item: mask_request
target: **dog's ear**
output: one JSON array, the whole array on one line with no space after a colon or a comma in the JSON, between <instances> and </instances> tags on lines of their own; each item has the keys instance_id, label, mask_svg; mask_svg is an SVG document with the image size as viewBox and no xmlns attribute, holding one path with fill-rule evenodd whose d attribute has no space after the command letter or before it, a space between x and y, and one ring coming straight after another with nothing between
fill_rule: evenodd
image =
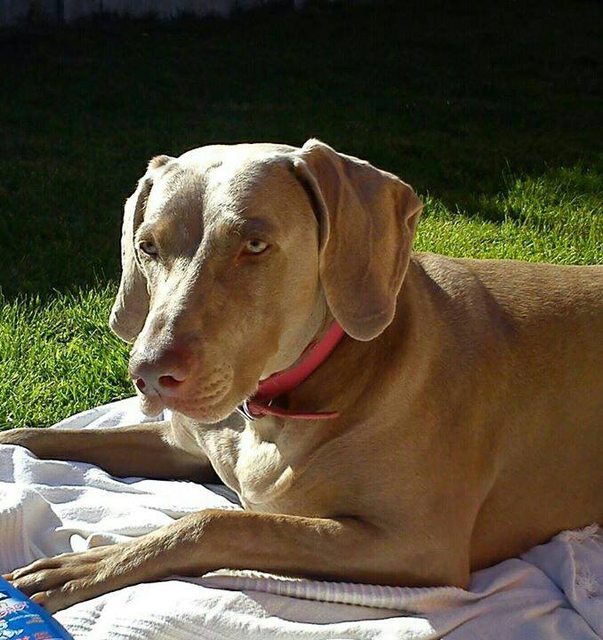
<instances>
[{"instance_id":1,"label":"dog's ear","mask_svg":"<svg viewBox=\"0 0 603 640\"><path fill-rule=\"evenodd\" d=\"M158 156L150 160L146 174L139 180L136 190L125 203L122 229L121 246L121 253L122 271L119 289L110 314L109 325L112 331L126 342L133 342L141 331L147 316L149 308L149 295L145 278L137 259L134 244L135 233L143 219L147 200L152 187L154 174L170 160L170 156Z\"/></svg>"},{"instance_id":2,"label":"dog's ear","mask_svg":"<svg viewBox=\"0 0 603 640\"><path fill-rule=\"evenodd\" d=\"M394 317L396 302L409 262L416 225L422 209L422 203L410 187L392 174L380 170L361 160L341 154L317 140L309 140L296 155L294 164L297 176L304 184L312 200L319 219L320 249L319 261L321 281L331 312L347 333L354 338L365 341L375 338L389 325Z\"/></svg>"}]
</instances>

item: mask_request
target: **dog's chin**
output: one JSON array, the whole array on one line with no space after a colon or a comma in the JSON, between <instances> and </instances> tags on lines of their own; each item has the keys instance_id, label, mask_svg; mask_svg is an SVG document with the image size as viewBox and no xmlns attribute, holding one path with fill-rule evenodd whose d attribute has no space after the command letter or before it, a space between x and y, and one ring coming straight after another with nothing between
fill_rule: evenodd
<instances>
[{"instance_id":1,"label":"dog's chin","mask_svg":"<svg viewBox=\"0 0 603 640\"><path fill-rule=\"evenodd\" d=\"M218 402L212 403L195 402L194 400L167 398L165 400L165 406L172 411L178 413L196 421L208 424L213 424L225 419L235 411L238 404L235 399L225 398Z\"/></svg>"},{"instance_id":2,"label":"dog's chin","mask_svg":"<svg viewBox=\"0 0 603 640\"><path fill-rule=\"evenodd\" d=\"M156 417L162 413L166 406L160 397L156 396L154 397L150 397L140 393L138 393L139 405L142 412L149 417Z\"/></svg>"},{"instance_id":3,"label":"dog's chin","mask_svg":"<svg viewBox=\"0 0 603 640\"><path fill-rule=\"evenodd\" d=\"M184 404L174 403L169 407L172 411L183 415L197 422L201 422L205 424L213 424L225 419L234 411L234 407L229 410L220 410L219 408L211 407L204 407L188 406Z\"/></svg>"}]
</instances>

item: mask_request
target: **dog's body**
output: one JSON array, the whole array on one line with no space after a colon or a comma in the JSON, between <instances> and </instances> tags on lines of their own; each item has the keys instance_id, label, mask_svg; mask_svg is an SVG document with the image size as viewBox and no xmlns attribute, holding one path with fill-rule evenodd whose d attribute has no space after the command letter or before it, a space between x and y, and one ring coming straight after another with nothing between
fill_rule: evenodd
<instances>
[{"instance_id":1,"label":"dog's body","mask_svg":"<svg viewBox=\"0 0 603 640\"><path fill-rule=\"evenodd\" d=\"M94 433L17 430L0 435L0 442L23 444L42 456L91 461L116 474L209 479L212 469L238 494L247 512L201 512L132 543L37 562L11 576L19 586L53 609L128 584L175 573L198 574L221 567L248 568L336 579L406 585L467 584L469 572L517 554L563 530L603 521L603 267L564 267L507 261L475 261L409 253L420 204L408 187L391 176L312 141L300 149L261 145L241 149L221 147L154 161L126 210L124 229L124 276L112 318L113 328L127 340L136 340L130 368L149 413L166 405L174 410L172 422ZM331 420L303 420L270 416L249 422L231 411L255 390L258 380L293 364L313 337L323 335L335 317L348 333L327 360L284 400L290 410L338 411ZM144 243L145 224L162 228L163 240ZM237 241L215 231L235 222ZM143 275L151 292L150 300L136 291ZM142 248L131 265L134 235ZM356 214L351 228L343 215Z\"/></svg>"}]
</instances>

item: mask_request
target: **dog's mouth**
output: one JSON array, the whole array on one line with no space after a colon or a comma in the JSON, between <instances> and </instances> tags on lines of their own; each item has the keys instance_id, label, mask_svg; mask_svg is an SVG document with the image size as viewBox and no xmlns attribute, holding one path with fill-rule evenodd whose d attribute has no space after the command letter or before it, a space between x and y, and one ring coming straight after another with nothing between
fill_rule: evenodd
<instances>
[{"instance_id":1,"label":"dog's mouth","mask_svg":"<svg viewBox=\"0 0 603 640\"><path fill-rule=\"evenodd\" d=\"M172 390L155 389L142 391L137 388L141 411L146 415L152 417L158 416L166 409L176 412L198 421L208 423L214 423L224 419L233 413L240 404L247 398L246 394L235 392L233 376L228 372L221 371L219 376L216 370L212 376L206 377L202 383L187 383L186 388L179 388L177 394Z\"/></svg>"},{"instance_id":2,"label":"dog's mouth","mask_svg":"<svg viewBox=\"0 0 603 640\"><path fill-rule=\"evenodd\" d=\"M185 398L163 397L160 395L150 397L139 393L139 401L142 412L149 417L155 417L159 415L166 409L181 414L198 421L208 423L212 423L217 422L225 418L233 412L237 405L231 406L232 403L224 403L218 402L212 403L196 401L192 399Z\"/></svg>"}]
</instances>

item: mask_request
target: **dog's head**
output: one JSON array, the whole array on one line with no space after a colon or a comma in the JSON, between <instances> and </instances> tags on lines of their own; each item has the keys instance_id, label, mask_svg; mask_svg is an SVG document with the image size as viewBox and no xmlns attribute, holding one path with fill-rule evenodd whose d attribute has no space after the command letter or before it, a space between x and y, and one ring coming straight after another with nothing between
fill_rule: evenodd
<instances>
[{"instance_id":1,"label":"dog's head","mask_svg":"<svg viewBox=\"0 0 603 640\"><path fill-rule=\"evenodd\" d=\"M152 160L125 207L122 240L122 278L109 323L115 333L133 345L129 367L146 413L156 414L165 406L206 423L223 419L256 390L259 380L292 364L327 320L333 316L352 338L367 341L379 335L393 319L397 297L408 265L414 231L422 206L412 189L395 177L353 157L342 155L317 140L310 140L301 148L262 144L202 147L175 158L160 156Z\"/></svg>"}]
</instances>

